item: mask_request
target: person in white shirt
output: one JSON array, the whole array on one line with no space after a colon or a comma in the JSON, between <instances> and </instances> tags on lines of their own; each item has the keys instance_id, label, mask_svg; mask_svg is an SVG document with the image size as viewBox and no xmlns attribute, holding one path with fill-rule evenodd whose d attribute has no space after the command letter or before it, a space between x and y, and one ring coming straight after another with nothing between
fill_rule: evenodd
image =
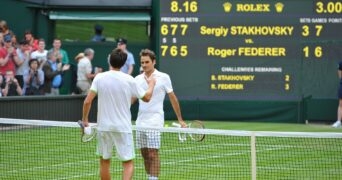
<instances>
[{"instance_id":1,"label":"person in white shirt","mask_svg":"<svg viewBox=\"0 0 342 180\"><path fill-rule=\"evenodd\" d=\"M111 180L110 169L110 159L112 156L113 147L115 147L117 156L122 162L123 168L122 180L127 180L132 179L134 170L133 161L135 157L132 129L130 109L133 97L138 98L147 103L151 98L156 81L153 77L145 80L148 85L148 87L146 91L139 87L133 77L120 71L127 58L127 54L123 51L119 49L114 49L109 58L110 70L99 74L93 80L89 93L84 101L82 118L84 126L87 127L89 121L88 116L93 100L97 95L98 103L97 123L98 127L97 142L97 153L100 157L100 175L102 180Z\"/></svg>"},{"instance_id":2,"label":"person in white shirt","mask_svg":"<svg viewBox=\"0 0 342 180\"><path fill-rule=\"evenodd\" d=\"M31 59L37 59L40 65L39 69L41 69L43 67L47 60L47 55L48 51L45 49L46 45L45 40L43 39L39 39L38 42L38 49L32 52L30 56L31 56Z\"/></svg>"},{"instance_id":3,"label":"person in white shirt","mask_svg":"<svg viewBox=\"0 0 342 180\"><path fill-rule=\"evenodd\" d=\"M173 108L178 120L182 127L187 127L182 117L179 103L177 98L173 90L171 81L169 75L165 73L159 71L154 67L156 63L156 57L154 52L148 49L143 49L140 53L140 61L143 71L144 72L134 78L137 80L138 85L144 89L148 88L146 81L144 79L148 78L153 76L157 82L154 88L154 92L151 99L149 103L146 103L140 100L139 101L139 107L138 116L136 121L136 125L137 129L141 129L152 127L153 128L162 128L164 125L164 115L163 104L166 94L168 95ZM159 175L160 169L160 161L158 151L160 147L160 132L148 130L149 131L138 130L136 138L137 146L141 151L142 156L144 160L145 169L148 176L148 180L157 180Z\"/></svg>"},{"instance_id":4,"label":"person in white shirt","mask_svg":"<svg viewBox=\"0 0 342 180\"><path fill-rule=\"evenodd\" d=\"M80 59L77 65L77 81L76 85L79 89L81 94L82 94L86 95L88 92L90 88L92 79L99 73L102 72L102 69L100 69L94 73L92 73L92 66L91 61L94 57L94 50L90 48L88 48L84 50L84 57Z\"/></svg>"}]
</instances>

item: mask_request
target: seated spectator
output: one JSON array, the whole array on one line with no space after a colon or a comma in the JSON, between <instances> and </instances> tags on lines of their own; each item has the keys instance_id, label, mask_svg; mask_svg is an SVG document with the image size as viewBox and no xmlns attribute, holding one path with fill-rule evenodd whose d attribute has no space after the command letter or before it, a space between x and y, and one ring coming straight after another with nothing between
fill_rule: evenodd
<instances>
[{"instance_id":1,"label":"seated spectator","mask_svg":"<svg viewBox=\"0 0 342 180\"><path fill-rule=\"evenodd\" d=\"M14 71L9 70L7 71L6 72L4 82L2 84L3 92L3 96L19 96L23 95L23 93L22 89L19 84L18 80L16 79L14 75Z\"/></svg>"},{"instance_id":2,"label":"seated spectator","mask_svg":"<svg viewBox=\"0 0 342 180\"><path fill-rule=\"evenodd\" d=\"M42 86L43 88L44 80L44 72L40 69L39 68L39 61L36 59L30 59L29 62L29 69L25 71L24 76L24 94L27 95L43 95Z\"/></svg>"},{"instance_id":3,"label":"seated spectator","mask_svg":"<svg viewBox=\"0 0 342 180\"><path fill-rule=\"evenodd\" d=\"M48 51L47 56L48 60L47 61L42 68L44 73L44 84L43 88L45 95L59 95L59 88L61 87L62 83L62 76L63 72L69 70L70 66L69 64L64 64L63 66L62 62L57 62L57 57L56 57L54 52L52 51Z\"/></svg>"}]
</instances>

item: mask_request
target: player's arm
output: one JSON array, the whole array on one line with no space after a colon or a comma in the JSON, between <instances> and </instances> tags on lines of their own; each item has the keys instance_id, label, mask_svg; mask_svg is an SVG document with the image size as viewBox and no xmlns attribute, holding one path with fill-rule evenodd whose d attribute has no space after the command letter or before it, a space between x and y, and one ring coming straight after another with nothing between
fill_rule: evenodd
<instances>
[{"instance_id":1,"label":"player's arm","mask_svg":"<svg viewBox=\"0 0 342 180\"><path fill-rule=\"evenodd\" d=\"M89 114L92 103L97 94L93 91L91 89L87 95L86 99L84 100L83 107L82 120L85 127L89 126L88 125L89 120L88 119Z\"/></svg>"},{"instance_id":2,"label":"player's arm","mask_svg":"<svg viewBox=\"0 0 342 180\"><path fill-rule=\"evenodd\" d=\"M154 77L146 78L145 76L145 80L146 80L148 84L148 88L145 93L145 94L141 99L145 102L149 102L151 100L153 92L154 87L156 83L156 79Z\"/></svg>"},{"instance_id":3,"label":"player's arm","mask_svg":"<svg viewBox=\"0 0 342 180\"><path fill-rule=\"evenodd\" d=\"M127 61L129 65L128 68L128 70L127 74L132 75L134 68L135 63L133 55L130 53L126 54L129 55L127 57Z\"/></svg>"},{"instance_id":4,"label":"player's arm","mask_svg":"<svg viewBox=\"0 0 342 180\"><path fill-rule=\"evenodd\" d=\"M177 117L179 124L181 124L182 127L186 127L186 123L184 121L182 117L181 111L178 99L173 91L169 93L168 94L169 98L174 111Z\"/></svg>"},{"instance_id":5,"label":"player's arm","mask_svg":"<svg viewBox=\"0 0 342 180\"><path fill-rule=\"evenodd\" d=\"M128 74L131 75L132 75L134 68L133 64L130 64L128 68Z\"/></svg>"},{"instance_id":6,"label":"player's arm","mask_svg":"<svg viewBox=\"0 0 342 180\"><path fill-rule=\"evenodd\" d=\"M342 71L340 70L338 70L338 75L339 79L342 79Z\"/></svg>"},{"instance_id":7,"label":"player's arm","mask_svg":"<svg viewBox=\"0 0 342 180\"><path fill-rule=\"evenodd\" d=\"M131 103L132 105L136 103L137 99L136 97L132 97L131 99Z\"/></svg>"}]
</instances>

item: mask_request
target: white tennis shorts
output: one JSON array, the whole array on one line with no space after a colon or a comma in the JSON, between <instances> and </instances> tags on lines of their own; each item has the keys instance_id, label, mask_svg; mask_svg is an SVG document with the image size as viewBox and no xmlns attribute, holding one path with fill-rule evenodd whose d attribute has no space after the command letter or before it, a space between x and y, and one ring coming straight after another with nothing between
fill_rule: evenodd
<instances>
[{"instance_id":1,"label":"white tennis shorts","mask_svg":"<svg viewBox=\"0 0 342 180\"><path fill-rule=\"evenodd\" d=\"M142 148L148 148L155 149L159 149L161 145L161 134L159 131L153 130L137 130L136 133L136 140L137 148L141 149Z\"/></svg>"},{"instance_id":2,"label":"white tennis shorts","mask_svg":"<svg viewBox=\"0 0 342 180\"><path fill-rule=\"evenodd\" d=\"M118 159L122 161L126 161L131 160L135 158L135 153L134 148L133 137L132 133L115 132L99 131L98 132L97 151L97 155L102 156L103 159L109 159L112 157L114 146L116 150L116 155Z\"/></svg>"}]
</instances>

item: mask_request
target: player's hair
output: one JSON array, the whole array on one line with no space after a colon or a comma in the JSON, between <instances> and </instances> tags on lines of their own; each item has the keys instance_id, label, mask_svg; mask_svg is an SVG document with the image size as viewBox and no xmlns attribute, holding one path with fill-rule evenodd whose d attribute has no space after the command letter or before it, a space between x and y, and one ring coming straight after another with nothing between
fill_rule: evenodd
<instances>
[{"instance_id":1,"label":"player's hair","mask_svg":"<svg viewBox=\"0 0 342 180\"><path fill-rule=\"evenodd\" d=\"M152 50L146 49L142 49L139 55L142 56L149 56L152 61L156 60L156 56L154 52Z\"/></svg>"},{"instance_id":2,"label":"player's hair","mask_svg":"<svg viewBox=\"0 0 342 180\"><path fill-rule=\"evenodd\" d=\"M110 65L114 68L121 68L125 63L127 59L127 53L126 53L122 50L118 48L116 48L111 52L109 60Z\"/></svg>"}]
</instances>

